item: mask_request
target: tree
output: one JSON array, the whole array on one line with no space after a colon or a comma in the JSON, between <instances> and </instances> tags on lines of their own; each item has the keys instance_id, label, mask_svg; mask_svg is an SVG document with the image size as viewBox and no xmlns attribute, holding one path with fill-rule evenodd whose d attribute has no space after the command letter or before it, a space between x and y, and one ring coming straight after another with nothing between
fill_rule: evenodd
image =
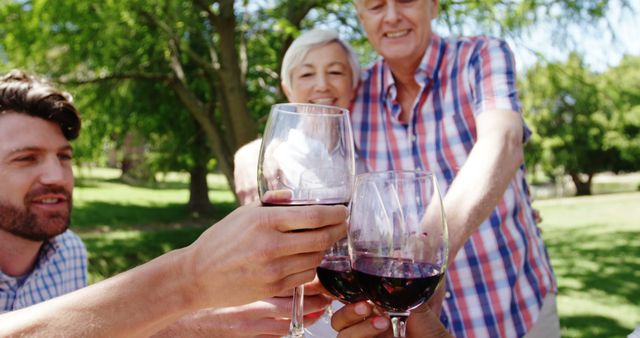
<instances>
[{"instance_id":1,"label":"tree","mask_svg":"<svg viewBox=\"0 0 640 338\"><path fill-rule=\"evenodd\" d=\"M580 56L572 53L566 63L539 64L526 72L526 79L521 86L526 117L538 136L532 140L533 147L540 152L535 157L549 176L569 175L574 183L578 195L591 195L591 182L594 174L606 171L618 171L638 169L637 150L638 118L633 113L633 109L627 110L630 101L627 95L611 82L605 80L606 74L596 74L587 69ZM638 89L625 88L634 95L638 95ZM627 145L628 139L636 146ZM612 74L618 73L612 70Z\"/></svg>"},{"instance_id":2,"label":"tree","mask_svg":"<svg viewBox=\"0 0 640 338\"><path fill-rule=\"evenodd\" d=\"M612 120L612 129L608 131L605 137L605 142L610 146L619 150L619 156L612 165L614 172L632 172L640 169L640 86L640 57L625 56L619 65L609 69L600 76L599 87L604 96L604 104L607 108L616 112Z\"/></svg>"},{"instance_id":3,"label":"tree","mask_svg":"<svg viewBox=\"0 0 640 338\"><path fill-rule=\"evenodd\" d=\"M109 87L108 93L118 92L124 95L107 100L123 108L132 103L147 106L136 113L171 121L171 115L156 114L158 99L174 97L181 107L173 112L187 114L203 132L219 168L233 186L233 154L237 148L256 137L269 105L283 99L279 89L278 69L284 52L298 32L320 22L340 28L360 46L365 46L363 35L358 30L353 8L350 0L280 0L260 2L239 1L173 0L160 2L148 0L81 2L66 0L4 1L0 11L0 58L3 54L9 64L46 74L68 85L87 84L80 92ZM549 13L563 12L561 20L576 21L601 18L611 5L605 0L576 1L572 0L549 1L525 0L514 2L476 0L472 1L441 1L443 19L450 27L467 26L474 22L486 32L515 32L532 25ZM93 100L89 117L98 116L97 111L107 112L108 116L130 113L126 110L111 112L111 107ZM154 87L155 91L136 96L124 94L124 89L138 86ZM128 118L108 118L104 127L126 129L125 125L105 126ZM365 55L362 59L371 59L371 55Z\"/></svg>"}]
</instances>

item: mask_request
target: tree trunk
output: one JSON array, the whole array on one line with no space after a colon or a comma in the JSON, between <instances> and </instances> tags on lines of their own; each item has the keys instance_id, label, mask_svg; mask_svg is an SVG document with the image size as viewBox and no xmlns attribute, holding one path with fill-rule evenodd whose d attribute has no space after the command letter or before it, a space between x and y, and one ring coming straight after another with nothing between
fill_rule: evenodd
<instances>
[{"instance_id":1,"label":"tree trunk","mask_svg":"<svg viewBox=\"0 0 640 338\"><path fill-rule=\"evenodd\" d=\"M213 206L210 201L208 193L209 192L207 180L207 171L206 164L197 163L190 171L190 181L189 190L190 192L188 206L190 211L195 214L206 215L210 214L213 210ZM198 162L202 162L199 159Z\"/></svg>"},{"instance_id":2,"label":"tree trunk","mask_svg":"<svg viewBox=\"0 0 640 338\"><path fill-rule=\"evenodd\" d=\"M587 174L587 179L585 180L581 179L581 174L577 173L569 173L576 188L576 196L584 196L591 195L591 186L593 175L592 173Z\"/></svg>"},{"instance_id":3,"label":"tree trunk","mask_svg":"<svg viewBox=\"0 0 640 338\"><path fill-rule=\"evenodd\" d=\"M210 201L208 193L209 193L207 178L208 171L207 168L207 164L210 157L210 151L207 145L206 140L201 129L196 125L197 130L194 141L195 142L191 145L193 158L195 162L193 167L190 170L189 199L188 206L190 211L197 215L209 215L213 210L213 206Z\"/></svg>"}]
</instances>

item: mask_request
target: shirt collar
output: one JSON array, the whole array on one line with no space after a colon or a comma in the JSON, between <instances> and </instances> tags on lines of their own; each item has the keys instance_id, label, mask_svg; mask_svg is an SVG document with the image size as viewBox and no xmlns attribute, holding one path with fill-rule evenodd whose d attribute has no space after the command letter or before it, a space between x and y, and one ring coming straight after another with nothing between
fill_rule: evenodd
<instances>
[{"instance_id":1,"label":"shirt collar","mask_svg":"<svg viewBox=\"0 0 640 338\"><path fill-rule=\"evenodd\" d=\"M38 254L36 261L32 270L22 277L28 276L27 279L32 275L37 274L49 260L61 247L61 240L58 238L63 235L61 234L43 242ZM6 275L3 271L0 270L0 284L4 283L15 284L20 277L14 277Z\"/></svg>"},{"instance_id":2,"label":"shirt collar","mask_svg":"<svg viewBox=\"0 0 640 338\"><path fill-rule=\"evenodd\" d=\"M438 70L437 67L438 62L441 55L441 51L444 43L443 39L436 34L432 32L430 42L422 58L415 75L416 81L419 83L426 83L426 80L431 80L435 78ZM386 62L383 62L383 69L384 97L395 100L397 95L396 85L390 68Z\"/></svg>"},{"instance_id":3,"label":"shirt collar","mask_svg":"<svg viewBox=\"0 0 640 338\"><path fill-rule=\"evenodd\" d=\"M437 65L441 54L441 50L444 42L439 36L432 32L431 40L429 45L421 61L416 74L416 79L419 81L423 80L418 78L420 76L425 76L432 81L436 76L437 70L438 72Z\"/></svg>"}]
</instances>

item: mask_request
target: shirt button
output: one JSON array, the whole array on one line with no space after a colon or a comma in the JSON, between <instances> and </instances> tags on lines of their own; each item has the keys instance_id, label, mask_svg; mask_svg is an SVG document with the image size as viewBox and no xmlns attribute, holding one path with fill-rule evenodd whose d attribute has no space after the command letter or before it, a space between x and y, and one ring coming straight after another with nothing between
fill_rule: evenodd
<instances>
[{"instance_id":1,"label":"shirt button","mask_svg":"<svg viewBox=\"0 0 640 338\"><path fill-rule=\"evenodd\" d=\"M445 298L449 299L451 298L451 294L448 290L445 294Z\"/></svg>"}]
</instances>

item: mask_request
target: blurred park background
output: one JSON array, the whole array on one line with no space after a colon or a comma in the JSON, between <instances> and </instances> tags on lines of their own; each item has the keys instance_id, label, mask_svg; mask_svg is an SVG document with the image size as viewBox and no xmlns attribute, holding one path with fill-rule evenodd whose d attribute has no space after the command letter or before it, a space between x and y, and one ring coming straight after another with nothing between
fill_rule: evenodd
<instances>
[{"instance_id":1,"label":"blurred park background","mask_svg":"<svg viewBox=\"0 0 640 338\"><path fill-rule=\"evenodd\" d=\"M335 28L354 45L364 65L376 58L359 27L350 1L287 0L237 1L176 0L148 1L0 0L0 74L16 67L45 76L72 93L83 117L83 132L74 145L77 182L71 227L82 236L90 253L90 278L93 283L193 241L204 229L237 207L233 189L233 152L260 135L271 104L285 100L279 86L279 66L285 50L298 34L313 27ZM517 57L521 98L525 118L534 134L525 151L535 203L543 218L541 226L559 282L559 308L563 337L624 337L640 324L640 49L637 39L640 5L634 0L472 0L464 1L442 0L435 30L443 36L487 34L507 39Z\"/></svg>"}]
</instances>

